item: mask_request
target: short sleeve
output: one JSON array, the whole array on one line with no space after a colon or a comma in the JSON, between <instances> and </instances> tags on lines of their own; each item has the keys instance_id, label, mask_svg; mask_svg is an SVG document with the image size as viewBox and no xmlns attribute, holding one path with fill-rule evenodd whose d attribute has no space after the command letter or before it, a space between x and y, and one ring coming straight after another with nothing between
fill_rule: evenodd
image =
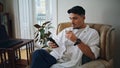
<instances>
[{"instance_id":1,"label":"short sleeve","mask_svg":"<svg viewBox=\"0 0 120 68\"><path fill-rule=\"evenodd\" d=\"M96 46L92 46L90 47L95 56L96 60L98 58L100 53L98 52L100 52L100 48Z\"/></svg>"}]
</instances>

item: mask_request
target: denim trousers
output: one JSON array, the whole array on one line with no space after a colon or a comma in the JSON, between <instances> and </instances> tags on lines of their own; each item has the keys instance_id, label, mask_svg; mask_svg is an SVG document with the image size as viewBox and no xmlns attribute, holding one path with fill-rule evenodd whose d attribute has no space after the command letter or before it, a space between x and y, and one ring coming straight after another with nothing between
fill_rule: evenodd
<instances>
[{"instance_id":1,"label":"denim trousers","mask_svg":"<svg viewBox=\"0 0 120 68\"><path fill-rule=\"evenodd\" d=\"M53 64L57 63L57 60L45 50L43 49L39 49L41 50L35 50L37 51L33 52L32 56L32 60L30 68L50 68Z\"/></svg>"}]
</instances>

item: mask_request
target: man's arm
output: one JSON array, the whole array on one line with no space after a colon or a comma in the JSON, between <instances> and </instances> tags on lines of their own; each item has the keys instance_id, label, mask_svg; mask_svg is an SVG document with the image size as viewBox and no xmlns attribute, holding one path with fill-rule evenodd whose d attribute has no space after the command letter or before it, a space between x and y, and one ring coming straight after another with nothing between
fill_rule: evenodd
<instances>
[{"instance_id":1,"label":"man's arm","mask_svg":"<svg viewBox=\"0 0 120 68\"><path fill-rule=\"evenodd\" d=\"M82 42L77 45L85 55L94 60L95 59L95 55L94 54L91 50L89 46L86 45Z\"/></svg>"},{"instance_id":2,"label":"man's arm","mask_svg":"<svg viewBox=\"0 0 120 68\"><path fill-rule=\"evenodd\" d=\"M77 45L85 55L94 60L95 59L95 55L94 54L88 45L84 44L82 41L78 44ZM66 37L75 43L76 43L77 38L73 32L71 31L70 31L66 33Z\"/></svg>"}]
</instances>

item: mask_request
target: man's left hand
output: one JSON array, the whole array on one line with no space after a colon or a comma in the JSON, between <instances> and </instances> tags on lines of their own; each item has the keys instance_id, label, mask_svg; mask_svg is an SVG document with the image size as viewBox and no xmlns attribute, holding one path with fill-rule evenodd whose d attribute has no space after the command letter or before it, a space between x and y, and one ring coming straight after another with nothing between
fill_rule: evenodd
<instances>
[{"instance_id":1,"label":"man's left hand","mask_svg":"<svg viewBox=\"0 0 120 68\"><path fill-rule=\"evenodd\" d=\"M73 32L71 31L67 31L66 34L67 39L71 40L72 42L76 42L77 38Z\"/></svg>"}]
</instances>

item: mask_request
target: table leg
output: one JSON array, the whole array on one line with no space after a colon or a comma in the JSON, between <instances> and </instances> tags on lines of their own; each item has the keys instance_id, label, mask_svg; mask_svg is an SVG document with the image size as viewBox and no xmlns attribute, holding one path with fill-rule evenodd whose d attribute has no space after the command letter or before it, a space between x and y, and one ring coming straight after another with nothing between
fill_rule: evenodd
<instances>
[{"instance_id":1,"label":"table leg","mask_svg":"<svg viewBox=\"0 0 120 68\"><path fill-rule=\"evenodd\" d=\"M8 58L9 68L15 68L15 58L16 60L15 55L15 51L11 49L11 50L6 51L8 52Z\"/></svg>"}]
</instances>

